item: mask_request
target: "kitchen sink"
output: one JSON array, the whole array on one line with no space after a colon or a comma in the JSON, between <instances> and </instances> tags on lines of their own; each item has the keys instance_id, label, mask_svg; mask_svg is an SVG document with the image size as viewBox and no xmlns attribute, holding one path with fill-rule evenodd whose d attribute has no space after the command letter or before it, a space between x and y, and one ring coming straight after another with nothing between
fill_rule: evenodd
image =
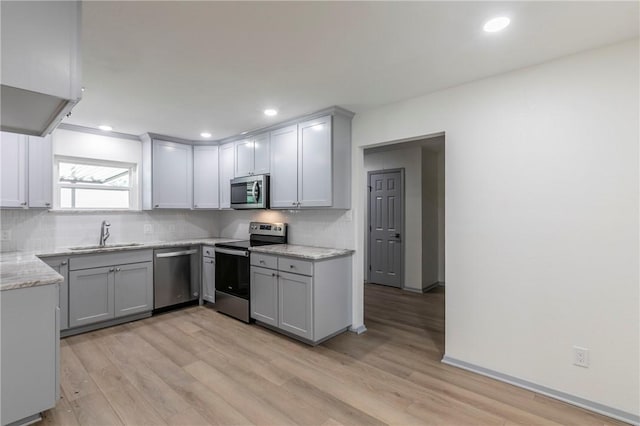
<instances>
[{"instance_id":1,"label":"kitchen sink","mask_svg":"<svg viewBox=\"0 0 640 426\"><path fill-rule=\"evenodd\" d=\"M71 247L68 249L75 251L100 249L119 248L134 247L144 245L141 243L124 243L122 244L107 244L103 246L98 245L84 246Z\"/></svg>"}]
</instances>

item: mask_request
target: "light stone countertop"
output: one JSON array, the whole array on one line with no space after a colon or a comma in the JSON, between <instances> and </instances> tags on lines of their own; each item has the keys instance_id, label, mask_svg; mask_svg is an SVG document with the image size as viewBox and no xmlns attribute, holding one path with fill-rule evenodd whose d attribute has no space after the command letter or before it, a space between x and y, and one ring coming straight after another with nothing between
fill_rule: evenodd
<instances>
[{"instance_id":1,"label":"light stone countertop","mask_svg":"<svg viewBox=\"0 0 640 426\"><path fill-rule=\"evenodd\" d=\"M0 291L59 283L63 281L63 277L56 272L40 259L40 257L71 256L133 250L167 248L188 245L213 245L225 242L239 241L239 239L208 237L210 238L198 238L174 241L167 241L147 242L136 246L106 247L81 250L72 250L68 247L64 247L37 251L8 252L0 253Z\"/></svg>"},{"instance_id":2,"label":"light stone countertop","mask_svg":"<svg viewBox=\"0 0 640 426\"><path fill-rule=\"evenodd\" d=\"M256 253L260 253L298 258L310 260L320 260L351 255L356 251L349 249L341 249L309 246L285 244L277 244L275 245L270 245L251 247L249 250Z\"/></svg>"}]
</instances>

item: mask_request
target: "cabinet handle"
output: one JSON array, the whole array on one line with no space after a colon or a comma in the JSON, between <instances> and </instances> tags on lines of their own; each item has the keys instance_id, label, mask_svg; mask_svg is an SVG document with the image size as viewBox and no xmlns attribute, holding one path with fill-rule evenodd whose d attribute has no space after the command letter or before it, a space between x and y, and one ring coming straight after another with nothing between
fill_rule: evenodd
<instances>
[{"instance_id":1,"label":"cabinet handle","mask_svg":"<svg viewBox=\"0 0 640 426\"><path fill-rule=\"evenodd\" d=\"M45 203L45 206L50 206L51 204L52 203L47 203L49 202Z\"/></svg>"},{"instance_id":2,"label":"cabinet handle","mask_svg":"<svg viewBox=\"0 0 640 426\"><path fill-rule=\"evenodd\" d=\"M295 206L299 203L293 202L292 205Z\"/></svg>"},{"instance_id":3,"label":"cabinet handle","mask_svg":"<svg viewBox=\"0 0 640 426\"><path fill-rule=\"evenodd\" d=\"M115 270L115 268L111 268L110 267L109 272L114 272Z\"/></svg>"},{"instance_id":4,"label":"cabinet handle","mask_svg":"<svg viewBox=\"0 0 640 426\"><path fill-rule=\"evenodd\" d=\"M264 265L265 263L265 261L264 260L260 260L259 263Z\"/></svg>"},{"instance_id":5,"label":"cabinet handle","mask_svg":"<svg viewBox=\"0 0 640 426\"><path fill-rule=\"evenodd\" d=\"M19 204L22 206L26 206L27 204L27 202L24 202Z\"/></svg>"},{"instance_id":6,"label":"cabinet handle","mask_svg":"<svg viewBox=\"0 0 640 426\"><path fill-rule=\"evenodd\" d=\"M154 207L157 208L159 207L159 204L155 204Z\"/></svg>"},{"instance_id":7,"label":"cabinet handle","mask_svg":"<svg viewBox=\"0 0 640 426\"><path fill-rule=\"evenodd\" d=\"M61 265L63 265L63 266L68 264L68 261L63 261L62 260Z\"/></svg>"},{"instance_id":8,"label":"cabinet handle","mask_svg":"<svg viewBox=\"0 0 640 426\"><path fill-rule=\"evenodd\" d=\"M198 205L196 204L195 203L194 208L198 208Z\"/></svg>"},{"instance_id":9,"label":"cabinet handle","mask_svg":"<svg viewBox=\"0 0 640 426\"><path fill-rule=\"evenodd\" d=\"M294 265L290 265L290 269L295 269L295 266Z\"/></svg>"},{"instance_id":10,"label":"cabinet handle","mask_svg":"<svg viewBox=\"0 0 640 426\"><path fill-rule=\"evenodd\" d=\"M276 277L276 274L274 273L272 273L272 277Z\"/></svg>"},{"instance_id":11,"label":"cabinet handle","mask_svg":"<svg viewBox=\"0 0 640 426\"><path fill-rule=\"evenodd\" d=\"M117 272L121 271L121 267L120 269L119 267L114 270Z\"/></svg>"}]
</instances>

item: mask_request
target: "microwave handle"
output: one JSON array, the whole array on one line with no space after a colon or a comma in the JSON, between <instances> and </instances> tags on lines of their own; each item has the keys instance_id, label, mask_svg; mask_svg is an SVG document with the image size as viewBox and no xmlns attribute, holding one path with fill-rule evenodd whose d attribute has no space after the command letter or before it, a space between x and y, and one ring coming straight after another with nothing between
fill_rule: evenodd
<instances>
[{"instance_id":1,"label":"microwave handle","mask_svg":"<svg viewBox=\"0 0 640 426\"><path fill-rule=\"evenodd\" d=\"M259 195L259 190L258 181L254 181L253 183L252 190L252 194L255 201L256 203L260 194Z\"/></svg>"}]
</instances>

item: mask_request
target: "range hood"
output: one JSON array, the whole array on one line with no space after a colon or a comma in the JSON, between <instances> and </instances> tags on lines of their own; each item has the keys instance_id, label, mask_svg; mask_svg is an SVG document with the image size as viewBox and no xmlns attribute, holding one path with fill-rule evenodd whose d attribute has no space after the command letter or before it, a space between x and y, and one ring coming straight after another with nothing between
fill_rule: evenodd
<instances>
[{"instance_id":1,"label":"range hood","mask_svg":"<svg viewBox=\"0 0 640 426\"><path fill-rule=\"evenodd\" d=\"M80 32L81 1L17 1L3 0L1 6L1 15L0 35L2 55L0 81L0 130L28 135L43 136L51 132L81 99L82 92L81 87Z\"/></svg>"}]
</instances>

